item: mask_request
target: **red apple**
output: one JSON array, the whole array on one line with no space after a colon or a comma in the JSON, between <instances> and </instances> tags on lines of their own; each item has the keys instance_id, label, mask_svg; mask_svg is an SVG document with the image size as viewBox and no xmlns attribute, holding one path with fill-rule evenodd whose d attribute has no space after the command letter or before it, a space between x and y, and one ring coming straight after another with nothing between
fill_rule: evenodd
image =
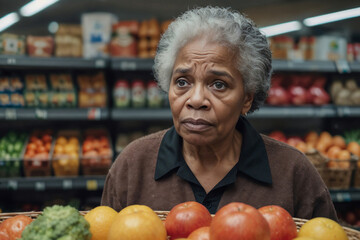
<instances>
[{"instance_id":1,"label":"red apple","mask_svg":"<svg viewBox=\"0 0 360 240\"><path fill-rule=\"evenodd\" d=\"M167 232L168 236L170 236L170 239L186 238L195 230L201 227L210 226L211 220L212 222L212 217L210 213L206 207L201 204L197 202L191 201L181 203L173 207L168 214L165 220L165 225Z\"/></svg>"},{"instance_id":2,"label":"red apple","mask_svg":"<svg viewBox=\"0 0 360 240\"><path fill-rule=\"evenodd\" d=\"M310 86L309 92L311 96L312 100L312 103L316 105L323 105L329 103L330 99L330 97L328 93L321 87L316 86L312 86L311 88Z\"/></svg>"},{"instance_id":3,"label":"red apple","mask_svg":"<svg viewBox=\"0 0 360 240\"><path fill-rule=\"evenodd\" d=\"M254 240L270 240L270 229L269 225L266 220L259 211L255 208L251 206L244 203L236 202L232 202L222 207L215 215L210 226L210 240L237 240L241 239Z\"/></svg>"},{"instance_id":4,"label":"red apple","mask_svg":"<svg viewBox=\"0 0 360 240\"><path fill-rule=\"evenodd\" d=\"M283 142L287 142L287 139L285 135L282 131L276 130L274 131L273 131L269 134L269 138L270 137L276 140Z\"/></svg>"},{"instance_id":5,"label":"red apple","mask_svg":"<svg viewBox=\"0 0 360 240\"><path fill-rule=\"evenodd\" d=\"M272 86L269 91L267 101L270 105L284 105L289 104L289 100L290 100L287 92L283 87L279 86Z\"/></svg>"},{"instance_id":6,"label":"red apple","mask_svg":"<svg viewBox=\"0 0 360 240\"><path fill-rule=\"evenodd\" d=\"M296 224L293 219L291 215L283 208L279 206L275 205L270 205L259 208L259 212L264 216L268 223L270 227L271 240L291 240L297 236L297 229Z\"/></svg>"},{"instance_id":7,"label":"red apple","mask_svg":"<svg viewBox=\"0 0 360 240\"><path fill-rule=\"evenodd\" d=\"M307 90L304 88L300 86L291 86L288 91L289 93L291 103L295 105L303 105L308 103L308 99Z\"/></svg>"},{"instance_id":8,"label":"red apple","mask_svg":"<svg viewBox=\"0 0 360 240\"><path fill-rule=\"evenodd\" d=\"M210 228L209 226L205 226L197 229L190 234L187 238L187 239L192 240L209 240L210 238Z\"/></svg>"}]
</instances>

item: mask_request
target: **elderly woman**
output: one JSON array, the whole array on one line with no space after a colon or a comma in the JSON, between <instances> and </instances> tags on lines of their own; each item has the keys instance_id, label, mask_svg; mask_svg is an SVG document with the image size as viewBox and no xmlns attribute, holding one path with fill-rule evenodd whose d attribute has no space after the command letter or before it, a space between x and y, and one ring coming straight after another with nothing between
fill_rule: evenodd
<instances>
[{"instance_id":1,"label":"elderly woman","mask_svg":"<svg viewBox=\"0 0 360 240\"><path fill-rule=\"evenodd\" d=\"M294 148L258 133L246 119L246 115L258 109L265 99L270 85L271 69L271 54L266 37L255 26L253 22L237 12L217 7L206 7L187 11L173 22L160 40L155 60L154 73L160 87L168 93L174 127L141 138L128 145L117 158L107 176L102 198L102 205L107 205L119 210L131 204L144 204L156 210L169 210L177 204L186 201L196 201L202 203L212 213L230 202L243 202L258 208L265 205L275 204L284 207L292 216L307 219L320 216L336 219L336 213L328 190L316 170L303 154Z\"/></svg>"}]
</instances>

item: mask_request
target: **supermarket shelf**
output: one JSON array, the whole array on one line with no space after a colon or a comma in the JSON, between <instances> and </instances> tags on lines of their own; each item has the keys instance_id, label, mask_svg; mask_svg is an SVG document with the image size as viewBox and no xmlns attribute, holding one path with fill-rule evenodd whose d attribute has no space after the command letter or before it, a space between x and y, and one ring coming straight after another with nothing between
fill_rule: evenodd
<instances>
[{"instance_id":1,"label":"supermarket shelf","mask_svg":"<svg viewBox=\"0 0 360 240\"><path fill-rule=\"evenodd\" d=\"M341 190L331 190L330 188L330 193L331 197L334 202L347 202L356 201L360 201L360 189L350 188L351 189Z\"/></svg>"},{"instance_id":2,"label":"supermarket shelf","mask_svg":"<svg viewBox=\"0 0 360 240\"><path fill-rule=\"evenodd\" d=\"M114 120L145 120L143 119L150 120L171 120L172 118L171 112L170 109L166 108L161 108L163 109L112 109L111 114L111 118Z\"/></svg>"},{"instance_id":3,"label":"supermarket shelf","mask_svg":"<svg viewBox=\"0 0 360 240\"><path fill-rule=\"evenodd\" d=\"M360 62L351 62L353 63L349 63L350 68L352 72L360 72Z\"/></svg>"},{"instance_id":4,"label":"supermarket shelf","mask_svg":"<svg viewBox=\"0 0 360 240\"><path fill-rule=\"evenodd\" d=\"M80 177L46 177L12 178L0 179L0 190L12 190L16 191L25 190L37 191L54 190L86 190L91 191L102 190L104 185L105 180L105 176L84 176Z\"/></svg>"},{"instance_id":5,"label":"supermarket shelf","mask_svg":"<svg viewBox=\"0 0 360 240\"><path fill-rule=\"evenodd\" d=\"M111 61L111 69L115 70L128 71L148 70L152 70L152 67L154 63L154 60L149 58L150 59L130 58L112 58Z\"/></svg>"},{"instance_id":6,"label":"supermarket shelf","mask_svg":"<svg viewBox=\"0 0 360 240\"><path fill-rule=\"evenodd\" d=\"M6 178L0 179L0 191L9 190L15 190L13 191L28 190L40 191L51 190L86 190L91 191L102 190L104 186L105 180L105 176L80 176L78 177L28 177ZM331 199L335 202L343 202L360 201L360 189L351 188L346 190L330 190Z\"/></svg>"},{"instance_id":7,"label":"supermarket shelf","mask_svg":"<svg viewBox=\"0 0 360 240\"><path fill-rule=\"evenodd\" d=\"M294 71L307 72L311 71L318 72L336 72L337 70L335 63L331 61L298 61L278 60L273 60L273 67L274 71Z\"/></svg>"},{"instance_id":8,"label":"supermarket shelf","mask_svg":"<svg viewBox=\"0 0 360 240\"><path fill-rule=\"evenodd\" d=\"M23 68L30 67L49 68L53 68L62 69L66 68L77 69L91 69L95 68L98 69L102 69L107 68L109 64L107 59L95 59L73 58L56 58L58 57L43 58L37 57L39 58L24 56L0 55L0 67L9 68Z\"/></svg>"},{"instance_id":9,"label":"supermarket shelf","mask_svg":"<svg viewBox=\"0 0 360 240\"><path fill-rule=\"evenodd\" d=\"M29 108L0 108L0 119L7 120L37 120L35 119L42 120L100 120L109 119L109 110L106 108L86 108L82 109L74 108L45 109Z\"/></svg>"},{"instance_id":10,"label":"supermarket shelf","mask_svg":"<svg viewBox=\"0 0 360 240\"><path fill-rule=\"evenodd\" d=\"M114 108L110 109L106 108L61 108L57 109L25 108L0 108L0 120L104 120L108 119L117 120L171 120L172 118L171 112L169 108L138 108L140 109L130 108L124 109ZM264 106L260 108L261 109L247 116L250 118L304 118L343 117L360 117L360 107L326 105L322 106Z\"/></svg>"}]
</instances>

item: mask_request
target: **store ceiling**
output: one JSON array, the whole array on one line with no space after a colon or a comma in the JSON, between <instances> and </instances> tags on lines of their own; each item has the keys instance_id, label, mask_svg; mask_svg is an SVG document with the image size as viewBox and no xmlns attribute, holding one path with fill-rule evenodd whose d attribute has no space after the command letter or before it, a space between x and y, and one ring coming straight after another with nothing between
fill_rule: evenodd
<instances>
[{"instance_id":1,"label":"store ceiling","mask_svg":"<svg viewBox=\"0 0 360 240\"><path fill-rule=\"evenodd\" d=\"M164 20L174 18L184 11L195 6L203 6L207 5L229 7L240 11L246 14L256 22L261 27L294 20L302 20L305 18L336 11L344 10L360 6L360 0L255 0L174 0L134 0L130 1L126 0L61 0L39 13L31 17L24 17L17 23L4 31L19 34L34 34L38 35L49 34L47 30L48 24L53 21L61 23L81 23L81 13L92 12L110 12L115 14L119 20L124 20L135 19L139 20L148 19L154 17L160 20ZM316 32L339 32L343 35L357 38L360 34L360 17L332 23L326 24L319 27L311 28L305 28L301 34L316 34ZM13 1L5 0L0 0L0 16L4 16L8 13L19 10L22 6L30 0L17 0Z\"/></svg>"}]
</instances>

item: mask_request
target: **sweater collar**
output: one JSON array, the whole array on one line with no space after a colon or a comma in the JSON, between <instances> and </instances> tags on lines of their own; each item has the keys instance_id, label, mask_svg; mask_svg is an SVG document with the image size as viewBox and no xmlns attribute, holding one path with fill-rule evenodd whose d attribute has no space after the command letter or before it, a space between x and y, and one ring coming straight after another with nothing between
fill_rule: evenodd
<instances>
[{"instance_id":1,"label":"sweater collar","mask_svg":"<svg viewBox=\"0 0 360 240\"><path fill-rule=\"evenodd\" d=\"M244 117L241 117L236 126L237 130L242 133L243 138L239 160L238 164L236 165L238 171L256 180L270 185L272 182L271 172L265 147L262 137L260 135ZM162 140L159 150L155 172L155 180L158 180L184 164L184 159L182 155L182 138L176 131L174 127L171 127L165 134Z\"/></svg>"}]
</instances>

